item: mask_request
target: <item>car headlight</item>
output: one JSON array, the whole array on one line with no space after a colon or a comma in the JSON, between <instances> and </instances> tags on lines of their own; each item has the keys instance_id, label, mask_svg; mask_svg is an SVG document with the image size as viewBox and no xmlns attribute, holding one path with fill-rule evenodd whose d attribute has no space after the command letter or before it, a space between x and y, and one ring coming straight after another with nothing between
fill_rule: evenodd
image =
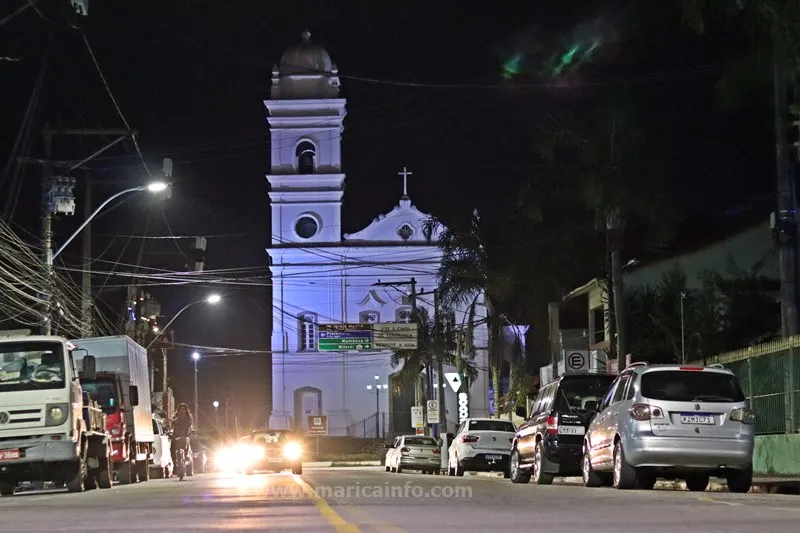
<instances>
[{"instance_id":1,"label":"car headlight","mask_svg":"<svg viewBox=\"0 0 800 533\"><path fill-rule=\"evenodd\" d=\"M302 454L302 448L299 444L295 442L291 442L286 445L283 450L284 455L287 459L291 460L295 460L300 458Z\"/></svg>"},{"instance_id":2,"label":"car headlight","mask_svg":"<svg viewBox=\"0 0 800 533\"><path fill-rule=\"evenodd\" d=\"M46 426L55 426L60 425L65 422L67 413L67 406L60 404L51 404L46 406L45 415Z\"/></svg>"}]
</instances>

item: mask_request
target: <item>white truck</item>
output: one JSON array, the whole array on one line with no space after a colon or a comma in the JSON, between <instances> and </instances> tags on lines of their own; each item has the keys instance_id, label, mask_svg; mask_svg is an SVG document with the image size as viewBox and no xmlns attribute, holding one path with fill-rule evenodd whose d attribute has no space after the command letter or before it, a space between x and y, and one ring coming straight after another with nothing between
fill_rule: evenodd
<instances>
[{"instance_id":1,"label":"white truck","mask_svg":"<svg viewBox=\"0 0 800 533\"><path fill-rule=\"evenodd\" d=\"M101 411L81 387L74 362L75 348L67 339L55 336L5 335L0 332L0 496L12 496L18 485L23 481L64 483L70 492L80 492L87 489L111 487L111 448L109 435L105 432L105 420ZM93 372L94 360L90 357L86 362L87 375Z\"/></svg>"},{"instance_id":2,"label":"white truck","mask_svg":"<svg viewBox=\"0 0 800 533\"><path fill-rule=\"evenodd\" d=\"M81 385L99 402L106 416L106 427L111 436L113 467L121 484L149 481L150 477L150 465L153 461L155 437L154 433L147 354L146 349L127 336L90 337L70 341L77 346L75 361L78 367ZM82 364L87 354L93 357L95 368L91 376L87 375Z\"/></svg>"}]
</instances>

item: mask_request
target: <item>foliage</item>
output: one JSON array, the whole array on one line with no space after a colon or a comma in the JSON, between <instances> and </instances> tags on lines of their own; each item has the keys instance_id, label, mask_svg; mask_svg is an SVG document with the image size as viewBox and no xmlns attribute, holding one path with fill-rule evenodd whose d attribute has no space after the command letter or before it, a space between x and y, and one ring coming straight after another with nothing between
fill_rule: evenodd
<instances>
[{"instance_id":1,"label":"foliage","mask_svg":"<svg viewBox=\"0 0 800 533\"><path fill-rule=\"evenodd\" d=\"M779 309L772 291L773 282L758 273L763 265L756 265L749 273L730 264L726 273L704 271L698 276L699 288L687 289L687 278L678 266L663 275L658 284L629 288L626 294L626 303L630 314L631 350L638 358L653 362L681 362L684 343L686 361L694 360L761 342L772 336L779 328ZM683 298L683 322L681 318L681 302ZM685 328L681 332L682 321Z\"/></svg>"}]
</instances>

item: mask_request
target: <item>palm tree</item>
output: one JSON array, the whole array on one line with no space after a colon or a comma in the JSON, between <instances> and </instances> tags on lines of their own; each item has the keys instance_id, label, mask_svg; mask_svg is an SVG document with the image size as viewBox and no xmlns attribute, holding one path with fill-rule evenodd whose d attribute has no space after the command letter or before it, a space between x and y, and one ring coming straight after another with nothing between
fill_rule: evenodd
<instances>
[{"instance_id":1,"label":"palm tree","mask_svg":"<svg viewBox=\"0 0 800 533\"><path fill-rule=\"evenodd\" d=\"M747 54L732 63L726 71L718 86L723 94L735 103L767 78L771 78L773 97L774 126L776 135L776 169L778 206L782 224L791 235L796 233L796 222L791 214L795 211L794 198L795 185L790 162L788 132L789 128L788 119L792 112L800 118L797 99L800 70L800 3L795 0L683 0L682 4L685 17L699 33L704 33L707 18L720 15L740 19L752 38L752 44ZM784 336L790 336L800 334L800 320L796 303L798 291L795 271L796 249L790 239L781 248L781 302ZM788 104L788 94L790 87L794 89L796 102L791 108Z\"/></svg>"},{"instance_id":2,"label":"palm tree","mask_svg":"<svg viewBox=\"0 0 800 533\"><path fill-rule=\"evenodd\" d=\"M489 368L491 375L495 410L500 408L500 374L502 367L502 346L501 329L504 318L497 309L497 304L512 294L513 280L507 270L490 251L490 244L485 234L477 208L472 213L466 225L461 230L450 230L439 220L433 217L425 222L424 233L430 241L433 235L438 235L438 244L443 253L442 261L437 273L439 297L442 307L452 309L466 309L469 318L465 323L465 333L470 339L474 335L476 308L482 294L486 311L486 321L489 327Z\"/></svg>"},{"instance_id":3,"label":"palm tree","mask_svg":"<svg viewBox=\"0 0 800 533\"><path fill-rule=\"evenodd\" d=\"M629 220L643 220L658 228L668 227L672 215L667 208L666 190L661 179L657 143L649 141L629 110L617 105L600 106L592 113L579 116L569 115L562 121L554 120L542 127L536 147L545 165L545 171L550 179L558 181L557 189L577 202L594 217L596 226L605 232L607 253L610 257L611 287L613 302L613 323L616 334L616 354L619 359L629 353L625 314L622 253L624 233Z\"/></svg>"}]
</instances>

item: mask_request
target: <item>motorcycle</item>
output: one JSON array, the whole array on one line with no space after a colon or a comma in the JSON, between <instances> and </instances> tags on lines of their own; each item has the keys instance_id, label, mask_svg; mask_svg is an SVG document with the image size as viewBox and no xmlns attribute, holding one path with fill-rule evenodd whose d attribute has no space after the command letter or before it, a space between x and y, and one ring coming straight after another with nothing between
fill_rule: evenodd
<instances>
[{"instance_id":1,"label":"motorcycle","mask_svg":"<svg viewBox=\"0 0 800 533\"><path fill-rule=\"evenodd\" d=\"M186 477L193 477L194 463L189 437L176 437L172 431L170 431L170 436L172 444L173 456L175 467L175 473L181 482ZM192 431L190 435L195 434Z\"/></svg>"}]
</instances>

